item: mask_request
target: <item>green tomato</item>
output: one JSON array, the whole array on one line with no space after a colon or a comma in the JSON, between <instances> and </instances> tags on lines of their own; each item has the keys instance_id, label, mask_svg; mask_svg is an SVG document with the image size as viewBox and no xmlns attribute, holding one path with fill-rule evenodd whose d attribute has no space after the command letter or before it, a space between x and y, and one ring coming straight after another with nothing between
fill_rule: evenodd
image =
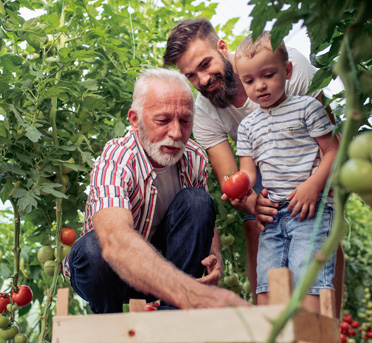
<instances>
[{"instance_id":1,"label":"green tomato","mask_svg":"<svg viewBox=\"0 0 372 343\"><path fill-rule=\"evenodd\" d=\"M243 284L240 282L238 282L238 283L231 287L231 290L235 292L236 294L240 294L243 290Z\"/></svg>"},{"instance_id":2,"label":"green tomato","mask_svg":"<svg viewBox=\"0 0 372 343\"><path fill-rule=\"evenodd\" d=\"M62 248L61 246L61 260L63 260L70 252L72 247L68 245L61 244ZM54 251L54 255L56 258L57 254L57 247Z\"/></svg>"},{"instance_id":3,"label":"green tomato","mask_svg":"<svg viewBox=\"0 0 372 343\"><path fill-rule=\"evenodd\" d=\"M236 285L239 281L239 277L237 273L233 273L224 277L224 282L227 286L232 287Z\"/></svg>"},{"instance_id":4,"label":"green tomato","mask_svg":"<svg viewBox=\"0 0 372 343\"><path fill-rule=\"evenodd\" d=\"M350 158L354 159L358 159L371 160L372 154L372 130L370 130L357 135L350 143L348 147L348 154Z\"/></svg>"},{"instance_id":5,"label":"green tomato","mask_svg":"<svg viewBox=\"0 0 372 343\"><path fill-rule=\"evenodd\" d=\"M11 303L6 306L6 307L8 311L9 312L13 312L17 310L18 310L19 307L18 304L14 303Z\"/></svg>"},{"instance_id":6,"label":"green tomato","mask_svg":"<svg viewBox=\"0 0 372 343\"><path fill-rule=\"evenodd\" d=\"M47 275L52 276L54 275L54 270L56 263L56 262L52 260L49 260L45 262L44 267L44 271Z\"/></svg>"},{"instance_id":7,"label":"green tomato","mask_svg":"<svg viewBox=\"0 0 372 343\"><path fill-rule=\"evenodd\" d=\"M14 343L27 343L28 339L26 335L21 333L18 333L14 338Z\"/></svg>"},{"instance_id":8,"label":"green tomato","mask_svg":"<svg viewBox=\"0 0 372 343\"><path fill-rule=\"evenodd\" d=\"M372 193L372 164L366 160L362 159L349 159L341 166L340 175L340 180L343 186L351 192L359 194L365 194Z\"/></svg>"},{"instance_id":9,"label":"green tomato","mask_svg":"<svg viewBox=\"0 0 372 343\"><path fill-rule=\"evenodd\" d=\"M43 264L47 261L50 260L52 260L54 257L54 253L53 249L49 246L44 246L40 248L37 254L37 257L40 263Z\"/></svg>"},{"instance_id":10,"label":"green tomato","mask_svg":"<svg viewBox=\"0 0 372 343\"><path fill-rule=\"evenodd\" d=\"M6 328L10 323L10 318L6 316L2 315L0 315L0 329Z\"/></svg>"},{"instance_id":11,"label":"green tomato","mask_svg":"<svg viewBox=\"0 0 372 343\"><path fill-rule=\"evenodd\" d=\"M12 324L6 328L0 329L0 337L5 340L10 340L14 338L18 332L19 331L18 327L14 324Z\"/></svg>"},{"instance_id":12,"label":"green tomato","mask_svg":"<svg viewBox=\"0 0 372 343\"><path fill-rule=\"evenodd\" d=\"M221 235L220 239L222 246L231 246L234 242L234 236L231 234L225 234Z\"/></svg>"},{"instance_id":13,"label":"green tomato","mask_svg":"<svg viewBox=\"0 0 372 343\"><path fill-rule=\"evenodd\" d=\"M244 292L247 294L251 293L251 286L249 281L248 280L244 282L243 287Z\"/></svg>"}]
</instances>

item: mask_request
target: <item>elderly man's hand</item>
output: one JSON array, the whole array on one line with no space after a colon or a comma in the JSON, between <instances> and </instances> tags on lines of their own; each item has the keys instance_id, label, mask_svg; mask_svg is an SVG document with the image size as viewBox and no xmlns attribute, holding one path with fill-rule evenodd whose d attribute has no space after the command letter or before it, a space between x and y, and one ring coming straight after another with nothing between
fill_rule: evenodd
<instances>
[{"instance_id":1,"label":"elderly man's hand","mask_svg":"<svg viewBox=\"0 0 372 343\"><path fill-rule=\"evenodd\" d=\"M207 271L207 275L201 278L197 279L199 282L210 285L215 285L217 286L222 275L222 262L214 255L212 254L207 257L200 262L205 266Z\"/></svg>"}]
</instances>

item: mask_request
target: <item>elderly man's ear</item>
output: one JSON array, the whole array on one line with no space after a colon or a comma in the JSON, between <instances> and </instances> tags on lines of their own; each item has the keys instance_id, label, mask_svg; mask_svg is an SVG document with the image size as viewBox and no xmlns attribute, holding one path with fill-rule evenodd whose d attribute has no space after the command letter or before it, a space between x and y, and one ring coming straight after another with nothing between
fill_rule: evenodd
<instances>
[{"instance_id":1,"label":"elderly man's ear","mask_svg":"<svg viewBox=\"0 0 372 343\"><path fill-rule=\"evenodd\" d=\"M131 108L128 112L128 118L131 125L133 129L137 131L138 129L138 123L139 119L136 111Z\"/></svg>"}]
</instances>

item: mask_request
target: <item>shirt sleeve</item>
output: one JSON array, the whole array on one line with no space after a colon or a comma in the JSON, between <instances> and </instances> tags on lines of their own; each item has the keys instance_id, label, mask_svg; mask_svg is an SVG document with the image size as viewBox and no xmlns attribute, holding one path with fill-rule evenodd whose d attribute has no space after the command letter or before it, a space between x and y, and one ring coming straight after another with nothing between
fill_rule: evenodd
<instances>
[{"instance_id":1,"label":"shirt sleeve","mask_svg":"<svg viewBox=\"0 0 372 343\"><path fill-rule=\"evenodd\" d=\"M239 156L253 156L252 146L251 142L249 138L250 137L249 128L251 127L251 123L250 121L251 117L246 117L240 124L238 129L237 140L237 150L236 155Z\"/></svg>"},{"instance_id":2,"label":"shirt sleeve","mask_svg":"<svg viewBox=\"0 0 372 343\"><path fill-rule=\"evenodd\" d=\"M308 97L306 107L306 115L305 120L308 131L311 137L315 138L326 134L332 131L333 126L322 104L314 98Z\"/></svg>"}]
</instances>

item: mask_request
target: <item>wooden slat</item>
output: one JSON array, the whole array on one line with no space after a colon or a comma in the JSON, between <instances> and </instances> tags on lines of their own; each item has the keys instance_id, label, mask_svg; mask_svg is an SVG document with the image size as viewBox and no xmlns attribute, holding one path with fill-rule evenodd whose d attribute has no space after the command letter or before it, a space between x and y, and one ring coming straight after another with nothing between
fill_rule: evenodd
<instances>
[{"instance_id":1,"label":"wooden slat","mask_svg":"<svg viewBox=\"0 0 372 343\"><path fill-rule=\"evenodd\" d=\"M129 304L129 312L142 312L146 311L146 301L143 299L130 299Z\"/></svg>"},{"instance_id":2,"label":"wooden slat","mask_svg":"<svg viewBox=\"0 0 372 343\"><path fill-rule=\"evenodd\" d=\"M336 312L335 295L335 291L332 289L324 289L320 291L320 313L325 316L332 318L336 318Z\"/></svg>"},{"instance_id":3,"label":"wooden slat","mask_svg":"<svg viewBox=\"0 0 372 343\"><path fill-rule=\"evenodd\" d=\"M270 289L268 293L269 305L284 304L288 303L291 297L293 290L293 281L292 272L287 268L279 268L277 269L273 269L269 270L268 274L268 278L269 284Z\"/></svg>"},{"instance_id":4,"label":"wooden slat","mask_svg":"<svg viewBox=\"0 0 372 343\"><path fill-rule=\"evenodd\" d=\"M59 288L57 291L57 295L56 312L56 316L64 316L68 315L68 311L69 293L69 289L67 288Z\"/></svg>"},{"instance_id":5,"label":"wooden slat","mask_svg":"<svg viewBox=\"0 0 372 343\"><path fill-rule=\"evenodd\" d=\"M273 319L277 317L284 308L283 304L272 306L258 306L234 308L187 310L175 310L112 314L76 316L54 317L53 324L52 343L79 343L83 342L96 343L171 343L210 343L232 343L236 342L251 343L265 343L272 327L271 323ZM293 323L289 322L279 336L276 343L294 343Z\"/></svg>"}]
</instances>

